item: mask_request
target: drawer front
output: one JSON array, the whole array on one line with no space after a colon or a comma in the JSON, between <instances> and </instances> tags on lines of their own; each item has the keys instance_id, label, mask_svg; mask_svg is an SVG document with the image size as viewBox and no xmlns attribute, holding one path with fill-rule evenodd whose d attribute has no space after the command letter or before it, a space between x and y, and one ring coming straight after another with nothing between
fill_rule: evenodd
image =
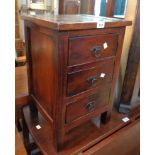
<instances>
[{"instance_id":1,"label":"drawer front","mask_svg":"<svg viewBox=\"0 0 155 155\"><path fill-rule=\"evenodd\" d=\"M113 70L114 63L114 59L110 59L108 62L100 64L100 65L94 67L89 69L76 72L68 74L67 87L67 96L72 96L87 90L97 86L100 85L104 85L112 80Z\"/></svg>"},{"instance_id":2,"label":"drawer front","mask_svg":"<svg viewBox=\"0 0 155 155\"><path fill-rule=\"evenodd\" d=\"M82 37L70 38L69 41L69 57L68 61L69 66L81 64L85 64L85 63L97 61L105 57L107 57L114 56L116 52L117 44L118 37L117 34L106 34L104 35L90 36Z\"/></svg>"},{"instance_id":3,"label":"drawer front","mask_svg":"<svg viewBox=\"0 0 155 155\"><path fill-rule=\"evenodd\" d=\"M94 92L94 94L87 97L81 99L75 102L69 104L66 109L66 123L70 123L75 120L80 119L81 119L83 115L84 116L91 113L98 111L96 110L101 110L103 108L104 110L104 106L108 104L110 91L110 85L107 85L103 88L105 89L99 89L98 91Z\"/></svg>"}]
</instances>

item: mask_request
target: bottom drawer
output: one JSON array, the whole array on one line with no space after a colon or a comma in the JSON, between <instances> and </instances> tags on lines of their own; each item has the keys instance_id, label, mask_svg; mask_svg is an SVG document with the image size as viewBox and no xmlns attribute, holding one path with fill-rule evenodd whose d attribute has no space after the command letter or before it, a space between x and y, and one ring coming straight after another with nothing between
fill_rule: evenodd
<instances>
[{"instance_id":1,"label":"bottom drawer","mask_svg":"<svg viewBox=\"0 0 155 155\"><path fill-rule=\"evenodd\" d=\"M87 97L81 99L75 102L69 104L66 109L66 123L70 123L78 119L82 119L82 117L86 115L98 111L96 110L101 110L103 108L104 110L104 106L108 104L109 100L110 90L110 86L107 87L103 89L100 89L95 92L91 95Z\"/></svg>"}]
</instances>

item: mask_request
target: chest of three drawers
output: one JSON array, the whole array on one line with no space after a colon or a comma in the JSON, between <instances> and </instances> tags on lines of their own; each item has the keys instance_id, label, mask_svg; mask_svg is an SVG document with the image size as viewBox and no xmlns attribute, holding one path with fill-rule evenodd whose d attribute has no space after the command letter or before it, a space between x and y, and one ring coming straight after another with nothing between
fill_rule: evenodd
<instances>
[{"instance_id":1,"label":"chest of three drawers","mask_svg":"<svg viewBox=\"0 0 155 155\"><path fill-rule=\"evenodd\" d=\"M94 34L71 37L69 37L68 42L67 76L66 85L66 99L67 97L66 105L65 118L65 122L67 126L66 128L69 129L91 118L101 114L108 111L110 104L109 102L111 90L114 71L115 63L115 59L118 46L118 36L120 36L116 33L109 33L105 31L100 32L100 34Z\"/></svg>"},{"instance_id":2,"label":"chest of three drawers","mask_svg":"<svg viewBox=\"0 0 155 155\"><path fill-rule=\"evenodd\" d=\"M107 121L110 117L113 104L114 89L119 69L123 41L125 29L125 26L132 23L124 22L108 23L105 29L96 29L96 23L89 24L84 22L88 20L94 20L95 17L89 16L80 24L78 22L82 20L85 16L75 16L74 22L72 24L65 22L73 16L65 16L52 16L45 19L45 16L36 18L29 16L24 16L26 50L28 66L28 73L29 95L31 99L30 106L35 107L40 111L44 118L48 120L53 129L50 134L53 134L53 143L58 150L63 148L64 144L71 138L69 132L76 129L77 127L85 125L85 123L95 117L100 116L102 121ZM65 24L59 23L59 20L63 21Z\"/></svg>"}]
</instances>

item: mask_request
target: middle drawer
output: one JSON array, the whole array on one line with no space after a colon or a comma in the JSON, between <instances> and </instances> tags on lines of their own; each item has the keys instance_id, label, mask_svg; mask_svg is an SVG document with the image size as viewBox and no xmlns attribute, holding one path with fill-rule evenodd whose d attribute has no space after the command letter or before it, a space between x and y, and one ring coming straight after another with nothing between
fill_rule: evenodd
<instances>
[{"instance_id":1,"label":"middle drawer","mask_svg":"<svg viewBox=\"0 0 155 155\"><path fill-rule=\"evenodd\" d=\"M97 86L99 85L103 85L112 80L113 70L114 63L114 59L109 59L108 61L104 61L98 65L90 68L70 73L68 73L67 80L67 96L72 96L87 90Z\"/></svg>"}]
</instances>

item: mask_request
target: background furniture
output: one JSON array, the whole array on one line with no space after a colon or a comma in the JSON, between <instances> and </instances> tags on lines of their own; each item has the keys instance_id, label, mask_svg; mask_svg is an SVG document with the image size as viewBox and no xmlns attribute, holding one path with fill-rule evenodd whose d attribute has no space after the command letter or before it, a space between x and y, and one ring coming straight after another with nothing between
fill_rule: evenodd
<instances>
[{"instance_id":1,"label":"background furniture","mask_svg":"<svg viewBox=\"0 0 155 155\"><path fill-rule=\"evenodd\" d=\"M22 120L22 107L27 104L29 99L28 98L28 89L27 72L27 66L25 65L26 66L16 67L15 70L15 74L16 72L15 77L15 122L18 129L21 129L20 120L21 118Z\"/></svg>"},{"instance_id":2,"label":"background furniture","mask_svg":"<svg viewBox=\"0 0 155 155\"><path fill-rule=\"evenodd\" d=\"M21 34L20 27L21 27L20 23L19 8L19 1L17 0L15 2L15 42L16 40L15 45L17 51L23 51L23 42L21 38Z\"/></svg>"},{"instance_id":3,"label":"background furniture","mask_svg":"<svg viewBox=\"0 0 155 155\"><path fill-rule=\"evenodd\" d=\"M136 121L121 129L120 129L117 133L113 134L104 140L97 144L93 147L84 152L83 155L90 155L88 154L95 155L113 155L117 154L122 155L140 155L140 132L139 134L140 128L140 124L138 119L137 121Z\"/></svg>"},{"instance_id":4,"label":"background furniture","mask_svg":"<svg viewBox=\"0 0 155 155\"><path fill-rule=\"evenodd\" d=\"M61 0L63 1L59 1L59 13L62 14L79 14L80 12L81 0Z\"/></svg>"},{"instance_id":5,"label":"background furniture","mask_svg":"<svg viewBox=\"0 0 155 155\"><path fill-rule=\"evenodd\" d=\"M24 51L24 44L22 39L21 38L21 24L19 12L19 0L16 0L15 3L15 51L16 49L15 53L16 57L15 62L16 60L16 66L17 66L25 64L26 61L26 57Z\"/></svg>"},{"instance_id":6,"label":"background furniture","mask_svg":"<svg viewBox=\"0 0 155 155\"><path fill-rule=\"evenodd\" d=\"M126 70L125 77L123 84L122 92L121 96L120 103L119 111L124 113L128 113L132 111L135 108L139 108L140 104L140 1L138 0L137 11L136 18L132 40L130 47L128 59Z\"/></svg>"},{"instance_id":7,"label":"background furniture","mask_svg":"<svg viewBox=\"0 0 155 155\"><path fill-rule=\"evenodd\" d=\"M95 13L95 7L98 11L100 10L99 16L104 16L113 17L116 12L121 12L118 10L123 10L124 5L123 7L120 2L120 1L111 0L105 1L107 0L101 0L100 3L96 0L63 0L59 1L59 13L62 14L90 14L94 15ZM117 9L116 7L117 4ZM97 5L98 3L99 5ZM95 6L96 4L97 6Z\"/></svg>"}]
</instances>

